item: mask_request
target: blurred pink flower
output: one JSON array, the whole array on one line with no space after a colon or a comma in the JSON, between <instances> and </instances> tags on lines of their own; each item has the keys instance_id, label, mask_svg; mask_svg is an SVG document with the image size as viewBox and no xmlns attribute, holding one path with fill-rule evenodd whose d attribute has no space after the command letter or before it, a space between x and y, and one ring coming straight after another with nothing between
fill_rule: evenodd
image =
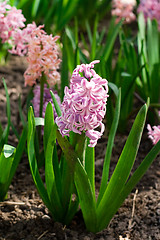
<instances>
[{"instance_id":1,"label":"blurred pink flower","mask_svg":"<svg viewBox=\"0 0 160 240\"><path fill-rule=\"evenodd\" d=\"M134 8L136 5L136 0L112 0L112 9L113 9L111 13L112 13L112 16L116 16L116 23L117 23L122 19L124 18L124 22L127 23L129 23L135 20L136 18L135 14L133 12Z\"/></svg>"},{"instance_id":2,"label":"blurred pink flower","mask_svg":"<svg viewBox=\"0 0 160 240\"><path fill-rule=\"evenodd\" d=\"M7 1L3 1L5 2L0 3L0 38L2 39L2 43L8 42L10 45L12 42L14 32L18 30L20 28L24 27L25 25L24 23L26 20L23 15L21 10L20 9L16 9L16 7L11 7L11 6L7 4Z\"/></svg>"},{"instance_id":3,"label":"blurred pink flower","mask_svg":"<svg viewBox=\"0 0 160 240\"><path fill-rule=\"evenodd\" d=\"M21 56L25 56L27 54L28 50L28 43L30 42L31 36L32 31L37 28L36 24L33 22L32 24L28 24L25 28L21 29L20 28L18 29L12 33L12 40L10 40L12 48L13 49L9 50L10 53L15 54Z\"/></svg>"},{"instance_id":4,"label":"blurred pink flower","mask_svg":"<svg viewBox=\"0 0 160 240\"><path fill-rule=\"evenodd\" d=\"M153 130L152 127L151 128L150 124L147 125L148 133L148 137L152 140L153 144L156 144L160 139L160 125L156 126L153 126ZM160 111L158 111L159 116L160 118Z\"/></svg>"},{"instance_id":5,"label":"blurred pink flower","mask_svg":"<svg viewBox=\"0 0 160 240\"><path fill-rule=\"evenodd\" d=\"M62 114L61 116L56 118L56 122L62 135L62 136L66 135L68 136L70 131L80 134L83 132L90 138L90 142L89 146L92 147L96 146L97 141L102 135L105 128L102 122L103 117L104 118L106 110L106 104L108 96L108 83L106 79L102 79L93 69L95 64L99 62L97 59L89 64L82 64L77 66L73 72L70 82L70 88L65 87L65 94L63 102L61 106ZM100 131L94 130L100 126Z\"/></svg>"},{"instance_id":6,"label":"blurred pink flower","mask_svg":"<svg viewBox=\"0 0 160 240\"><path fill-rule=\"evenodd\" d=\"M57 70L59 67L61 61L58 57L58 48L56 42L59 37L60 36L56 36L54 37L51 35L47 35L43 28L42 24L41 26L37 27L31 31L29 40L28 45L27 62L28 60L29 65L27 69L24 74L25 80L25 85L29 85L31 86L36 83L36 80L40 78L43 72L47 77L47 81L49 85L50 86L54 86L60 79L60 75L58 71Z\"/></svg>"},{"instance_id":7,"label":"blurred pink flower","mask_svg":"<svg viewBox=\"0 0 160 240\"><path fill-rule=\"evenodd\" d=\"M149 123L147 126L148 132L148 136L152 141L154 145L160 140L160 125L151 127Z\"/></svg>"},{"instance_id":8,"label":"blurred pink flower","mask_svg":"<svg viewBox=\"0 0 160 240\"><path fill-rule=\"evenodd\" d=\"M158 23L159 29L160 31L160 0L141 0L137 10L138 13L142 12L144 15L145 20L147 21L147 18L150 18L151 20L156 19Z\"/></svg>"}]
</instances>

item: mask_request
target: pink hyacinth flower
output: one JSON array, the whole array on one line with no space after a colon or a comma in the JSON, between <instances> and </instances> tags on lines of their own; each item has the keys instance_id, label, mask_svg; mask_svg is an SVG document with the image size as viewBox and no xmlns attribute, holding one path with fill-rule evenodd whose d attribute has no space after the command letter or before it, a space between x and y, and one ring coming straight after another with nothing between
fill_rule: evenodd
<instances>
[{"instance_id":1,"label":"pink hyacinth flower","mask_svg":"<svg viewBox=\"0 0 160 240\"><path fill-rule=\"evenodd\" d=\"M31 31L30 38L27 47L28 47L27 60L29 64L28 68L27 69L24 74L25 80L25 85L27 85L34 86L32 85L37 83L35 82L41 77L43 72L47 77L47 81L49 85L50 86L54 86L60 79L60 75L58 71L57 71L59 67L61 61L58 57L58 47L56 43L56 42L59 37L60 36L56 36L54 37L51 35L47 35L45 31L43 30L43 26L38 26L40 27L37 27Z\"/></svg>"},{"instance_id":2,"label":"pink hyacinth flower","mask_svg":"<svg viewBox=\"0 0 160 240\"><path fill-rule=\"evenodd\" d=\"M12 40L10 40L12 48L13 49L9 50L10 53L15 54L21 56L25 56L27 54L28 50L28 43L30 42L31 36L32 31L36 29L37 27L35 23L34 22L31 24L27 24L27 26L25 28L21 29L20 28L13 32L12 36Z\"/></svg>"},{"instance_id":3,"label":"pink hyacinth flower","mask_svg":"<svg viewBox=\"0 0 160 240\"><path fill-rule=\"evenodd\" d=\"M148 134L148 136L152 141L154 145L160 140L160 125L151 127L151 126L149 123L147 126ZM160 118L160 111L158 113Z\"/></svg>"},{"instance_id":4,"label":"pink hyacinth flower","mask_svg":"<svg viewBox=\"0 0 160 240\"><path fill-rule=\"evenodd\" d=\"M147 126L148 132L148 136L152 141L154 145L160 140L160 125L151 127L149 123Z\"/></svg>"},{"instance_id":5,"label":"pink hyacinth flower","mask_svg":"<svg viewBox=\"0 0 160 240\"><path fill-rule=\"evenodd\" d=\"M102 122L103 117L104 118L106 110L106 104L108 96L108 83L106 79L102 79L94 70L94 64L99 63L99 60L91 62L90 64L82 64L77 66L73 72L70 82L70 88L65 87L65 94L63 102L61 106L62 114L61 116L56 118L56 122L62 135L63 136L67 135L68 137L70 131L80 134L83 132L89 137L90 141L89 147L93 147L97 144L97 140L101 137L103 133L105 128ZM100 126L100 130L96 129Z\"/></svg>"},{"instance_id":6,"label":"pink hyacinth flower","mask_svg":"<svg viewBox=\"0 0 160 240\"><path fill-rule=\"evenodd\" d=\"M11 6L7 4L7 1L2 2L4 3L0 3L0 38L2 39L2 43L9 42L7 43L12 44L13 38L14 33L20 28L24 27L25 25L24 23L26 20L23 15L21 10Z\"/></svg>"},{"instance_id":7,"label":"pink hyacinth flower","mask_svg":"<svg viewBox=\"0 0 160 240\"><path fill-rule=\"evenodd\" d=\"M112 0L112 16L116 16L116 23L117 23L122 19L124 19L125 24L126 23L130 23L136 19L136 17L134 13L133 12L134 8L136 5L136 0Z\"/></svg>"},{"instance_id":8,"label":"pink hyacinth flower","mask_svg":"<svg viewBox=\"0 0 160 240\"><path fill-rule=\"evenodd\" d=\"M156 19L158 23L159 31L160 29L160 1L158 0L141 0L137 10L138 13L142 12L144 15L145 20L147 21L147 18L150 18L151 20Z\"/></svg>"}]
</instances>

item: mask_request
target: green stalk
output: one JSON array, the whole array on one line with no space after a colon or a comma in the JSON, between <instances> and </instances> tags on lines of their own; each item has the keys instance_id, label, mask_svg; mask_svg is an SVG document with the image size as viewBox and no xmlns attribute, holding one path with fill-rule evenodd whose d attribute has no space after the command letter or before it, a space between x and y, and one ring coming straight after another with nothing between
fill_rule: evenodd
<instances>
[{"instance_id":1,"label":"green stalk","mask_svg":"<svg viewBox=\"0 0 160 240\"><path fill-rule=\"evenodd\" d=\"M87 173L90 183L92 188L93 196L95 196L95 151L94 147L88 147L89 142L89 138L87 137L86 141L85 156L85 169Z\"/></svg>"},{"instance_id":2,"label":"green stalk","mask_svg":"<svg viewBox=\"0 0 160 240\"><path fill-rule=\"evenodd\" d=\"M42 75L42 76L40 80L40 104L39 113L39 117L42 117L43 107L43 100L44 90L45 76L43 72ZM40 145L41 135L41 126L39 126L38 129L38 135L39 143Z\"/></svg>"}]
</instances>

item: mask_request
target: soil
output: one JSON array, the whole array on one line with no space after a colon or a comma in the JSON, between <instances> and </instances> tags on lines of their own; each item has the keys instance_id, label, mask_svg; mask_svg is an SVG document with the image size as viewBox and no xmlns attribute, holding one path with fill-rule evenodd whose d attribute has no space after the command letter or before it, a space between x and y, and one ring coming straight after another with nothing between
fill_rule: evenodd
<instances>
[{"instance_id":1,"label":"soil","mask_svg":"<svg viewBox=\"0 0 160 240\"><path fill-rule=\"evenodd\" d=\"M53 220L38 194L31 176L27 156L24 154L8 191L8 197L5 201L0 203L0 240L75 240L106 240L160 240L160 160L159 155L150 168L133 191L128 197L109 224L108 228L99 233L95 234L86 231L81 212L80 210L74 218L69 226L63 226ZM7 121L5 110L6 102L5 93L1 78L4 77L7 85L11 103L12 121L18 130L21 131L21 125L18 120L18 98L20 93L23 101L29 89L24 86L23 74L26 68L25 58L12 57L9 61L7 65L0 67L0 121L4 127ZM103 163L103 159L107 142L105 135L99 142L96 147L96 185L98 190L100 183ZM111 164L111 173L112 173L128 135L129 128L126 134L117 134L115 141ZM146 154L151 149L152 145L150 141L147 137L147 133L145 128L134 169L138 166ZM16 147L17 141L12 131L8 142Z\"/></svg>"}]
</instances>

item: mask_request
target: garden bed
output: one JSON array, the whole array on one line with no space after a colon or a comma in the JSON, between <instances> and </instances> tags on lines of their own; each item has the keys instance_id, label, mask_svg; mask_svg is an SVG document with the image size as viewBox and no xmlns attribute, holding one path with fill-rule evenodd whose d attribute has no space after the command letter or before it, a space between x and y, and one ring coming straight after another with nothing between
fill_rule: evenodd
<instances>
[{"instance_id":1,"label":"garden bed","mask_svg":"<svg viewBox=\"0 0 160 240\"><path fill-rule=\"evenodd\" d=\"M54 222L38 194L31 176L28 161L26 155L24 155L19 165L10 187L6 201L0 203L0 240L36 240L57 240L64 239L74 240L78 239L85 240L99 239L116 240L122 239L147 240L160 240L160 231L159 227L160 223L160 183L159 179L160 175L160 157L159 155L150 168L137 186L129 196L114 217L107 229L97 234L93 234L86 231L81 212L79 211L74 218L69 226L63 226L59 223ZM23 74L25 70L25 60L17 57L12 57L7 65L0 67L0 79L4 76L10 97L11 106L12 120L19 132L22 126L18 120L18 97L21 92L22 103L29 89L24 86ZM105 152L105 147L107 143L107 139L104 135L96 147L96 185L98 190L101 177L103 159ZM126 139L129 131L125 134L117 134L114 147L111 164L111 172L113 171ZM152 144L148 137L145 129L142 139L139 151L135 166L136 168L149 151ZM5 126L7 120L5 111L6 103L5 93L2 81L0 81L0 113L2 125ZM15 137L12 133L9 138L9 144L16 146L17 142Z\"/></svg>"}]
</instances>

